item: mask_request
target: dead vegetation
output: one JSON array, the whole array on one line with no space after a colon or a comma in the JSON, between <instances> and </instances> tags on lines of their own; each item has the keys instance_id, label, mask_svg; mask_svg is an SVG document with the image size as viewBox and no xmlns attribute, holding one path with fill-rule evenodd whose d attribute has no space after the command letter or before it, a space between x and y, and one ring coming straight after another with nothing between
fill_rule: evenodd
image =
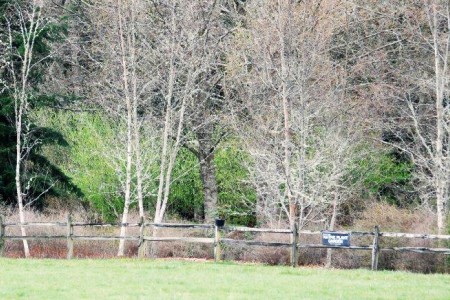
<instances>
[{"instance_id":1,"label":"dead vegetation","mask_svg":"<svg viewBox=\"0 0 450 300\"><path fill-rule=\"evenodd\" d=\"M362 214L360 219L355 220L352 230L371 231L374 224L379 225L382 231L420 233L432 233L433 223L433 215L425 211L411 211L399 209L386 204L373 204ZM449 272L448 260L445 255L433 254L403 253L391 251L383 251L380 256L379 268L391 270L407 270L426 273L443 272ZM223 246L223 259L242 262L255 263L262 263L272 265L289 265L289 248L277 248L252 246L237 244ZM179 242L157 242L157 258L190 259L213 260L213 246L208 244L202 244ZM118 241L76 241L74 248L74 258L113 258L117 255ZM349 269L370 267L370 251L350 250L333 250L331 267ZM59 240L44 240L30 241L30 248L31 256L37 258L55 258L62 259L66 257L67 248L65 239ZM289 242L289 235L277 233L253 233L232 231L225 233L223 237L241 240L254 240L268 242ZM326 249L299 249L299 266L324 266L326 262ZM409 246L422 247L448 247L435 241L400 238L381 238L381 247ZM185 229L161 228L158 232L158 236L171 237L213 237L214 233L212 229ZM28 222L66 222L66 213L41 213L27 210L26 215ZM74 235L96 235L105 236L118 235L120 228L107 228L75 227ZM6 241L5 246L4 256L14 258L24 257L23 248L21 241ZM46 227L29 227L29 235L65 235L65 227ZM137 257L138 249L137 242L127 240L125 250L125 257ZM321 244L320 236L314 235L300 235L300 244ZM83 211L81 210L72 213L74 222L93 222ZM352 237L352 245L371 245L372 237ZM17 214L10 210L2 210L6 215L6 223L18 222ZM6 235L20 235L20 228L7 227ZM139 235L139 228L132 227L127 230L129 235ZM130 222L138 222L139 218L138 213L130 215ZM171 221L180 223L179 219Z\"/></svg>"}]
</instances>

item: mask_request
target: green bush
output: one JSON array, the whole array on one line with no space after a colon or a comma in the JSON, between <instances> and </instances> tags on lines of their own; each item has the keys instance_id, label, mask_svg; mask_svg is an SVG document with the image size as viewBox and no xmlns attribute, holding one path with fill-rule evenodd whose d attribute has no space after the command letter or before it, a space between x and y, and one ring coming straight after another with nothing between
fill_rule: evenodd
<instances>
[{"instance_id":1,"label":"green bush","mask_svg":"<svg viewBox=\"0 0 450 300\"><path fill-rule=\"evenodd\" d=\"M256 192L249 182L249 176L248 171L244 166L244 162L250 159L246 153L239 149L237 145L230 144L216 152L215 158L219 197L218 201L219 203L218 208L226 217L228 223L252 226L256 224L256 217L255 213L256 201Z\"/></svg>"},{"instance_id":2,"label":"green bush","mask_svg":"<svg viewBox=\"0 0 450 300\"><path fill-rule=\"evenodd\" d=\"M84 196L83 200L106 220L110 220L119 215L123 208L123 199L118 174L121 170L115 167L114 163L110 157L111 150L111 142L117 140L122 125L113 122L100 114L85 113L53 112L45 110L38 112L38 119L49 127L56 128L65 138L69 145L69 148L55 147L44 147L44 153L50 160L61 168L65 174L71 178L73 183L80 189Z\"/></svg>"}]
</instances>

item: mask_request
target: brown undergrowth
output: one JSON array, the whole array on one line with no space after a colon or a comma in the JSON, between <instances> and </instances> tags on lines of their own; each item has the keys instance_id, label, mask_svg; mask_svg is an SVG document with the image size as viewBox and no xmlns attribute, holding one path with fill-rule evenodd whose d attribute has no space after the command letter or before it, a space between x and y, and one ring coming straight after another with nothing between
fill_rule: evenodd
<instances>
[{"instance_id":1,"label":"brown undergrowth","mask_svg":"<svg viewBox=\"0 0 450 300\"><path fill-rule=\"evenodd\" d=\"M375 204L368 207L360 219L355 221L352 230L359 231L372 231L374 225L380 226L381 231L419 233L433 233L434 217L432 213L424 211L411 211L399 209L386 204ZM407 270L426 273L441 272L449 272L448 261L444 255L432 254L403 253L391 251L384 251L380 253L379 269L400 270ZM285 265L289 263L290 257L290 249L233 244L223 246L222 253L222 259L242 262L263 263L273 265ZM164 258L213 259L213 245L181 242L154 242L153 246L157 249L155 257ZM74 241L74 258L111 258L117 255L118 241ZM371 251L355 250L333 250L331 266L335 268L370 268ZM66 239L59 240L42 240L30 241L31 256L37 258L65 258L67 254ZM268 242L289 242L289 234L233 232L224 233L224 237L241 240L254 240ZM433 241L408 239L382 238L380 242L382 247L449 247L450 245ZM303 266L324 266L326 259L326 249L306 249L299 249L299 264ZM174 237L213 237L214 233L212 229L188 229L160 228L157 236ZM66 213L54 212L41 213L27 210L26 217L27 222L66 222ZM99 236L110 236L119 234L119 228L108 228L74 227L74 235ZM27 234L32 235L66 235L66 227L45 227L27 228ZM4 256L18 258L23 256L23 246L21 241L5 241ZM319 235L300 235L300 244L321 244ZM130 257L136 257L138 250L137 242L127 240L125 256ZM73 222L89 222L96 221L87 217L83 211L72 212ZM352 237L352 245L372 245L372 237ZM3 212L6 216L6 223L18 222L18 216L14 211L8 210ZM20 235L19 228L7 227L6 235ZM139 228L129 228L127 235L139 236ZM138 223L138 214L131 214L129 223ZM179 219L166 222L182 223ZM149 231L145 235L152 235Z\"/></svg>"}]
</instances>

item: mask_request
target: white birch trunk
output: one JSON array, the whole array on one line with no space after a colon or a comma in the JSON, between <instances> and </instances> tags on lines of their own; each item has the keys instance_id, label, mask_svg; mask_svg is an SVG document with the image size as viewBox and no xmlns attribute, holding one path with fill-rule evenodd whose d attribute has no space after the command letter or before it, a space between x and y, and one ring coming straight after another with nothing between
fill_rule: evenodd
<instances>
[{"instance_id":1,"label":"white birch trunk","mask_svg":"<svg viewBox=\"0 0 450 300\"><path fill-rule=\"evenodd\" d=\"M119 37L121 49L121 61L123 70L122 77L126 104L127 120L127 142L126 165L126 178L125 185L124 208L122 216L122 225L128 222L129 207L131 202L131 179L133 148L132 150L133 141L132 126L133 128L132 105L129 93L129 86L128 82L129 78L128 69L128 65L126 56L127 52L124 37L122 7L122 1L118 0L118 11L119 33ZM125 240L121 238L119 245L118 256L124 256ZM126 237L126 226L121 226L120 237Z\"/></svg>"},{"instance_id":2,"label":"white birch trunk","mask_svg":"<svg viewBox=\"0 0 450 300\"><path fill-rule=\"evenodd\" d=\"M446 190L445 185L448 184L448 170L444 165L445 155L443 147L445 136L445 129L444 127L446 122L444 112L444 91L446 84L446 79L448 67L448 58L450 35L447 39L444 50L440 51L441 45L440 47L438 28L438 18L437 3L432 3L432 12L433 16L432 20L433 24L432 28L435 66L435 87L436 109L436 134L434 159L434 169L435 190L437 213L437 224L438 234L444 234L446 217ZM450 17L448 14L446 18Z\"/></svg>"},{"instance_id":3,"label":"white birch trunk","mask_svg":"<svg viewBox=\"0 0 450 300\"><path fill-rule=\"evenodd\" d=\"M164 216L170 190L171 173L173 167L174 159L172 159L173 155L170 154L169 147L169 140L173 124L172 117L173 119L172 100L174 94L175 80L176 75L175 72L175 52L176 38L174 35L171 39L172 48L170 55L170 59L168 87L168 91L166 97L166 110L164 128L162 139L163 143L161 151L161 160L156 208L155 211L154 222L158 223L162 222ZM175 32L176 26L175 4L173 3L171 18L171 24L172 32ZM177 145L171 150L175 152L174 156L176 157ZM153 231L153 235L156 235L156 226ZM182 109L181 119L184 113L184 109ZM178 141L178 134L177 139Z\"/></svg>"},{"instance_id":4,"label":"white birch trunk","mask_svg":"<svg viewBox=\"0 0 450 300\"><path fill-rule=\"evenodd\" d=\"M131 15L131 33L127 36L131 35L130 42L132 76L133 114L133 129L134 141L133 145L135 156L136 173L137 187L137 198L139 209L139 215L141 219L145 217L144 207L143 200L143 187L142 168L142 164L140 144L140 129L138 117L138 100L137 85L136 62L136 32L135 27L136 23L135 16L135 0L132 0Z\"/></svg>"},{"instance_id":5,"label":"white birch trunk","mask_svg":"<svg viewBox=\"0 0 450 300\"><path fill-rule=\"evenodd\" d=\"M14 65L11 69L13 79L15 115L16 141L16 154L15 177L16 193L18 205L20 223L25 223L25 214L24 210L26 197L22 187L22 170L21 166L25 158L23 155L25 148L31 146L22 141L24 135L23 128L23 119L28 111L28 103L27 94L29 74L31 68L35 39L41 29L41 11L36 0L31 5L31 14L24 11L18 6L16 6L17 12L20 16L20 25L21 33L24 43L24 53L22 58L21 73L19 79L14 70ZM30 257L28 242L24 238L23 242L25 258ZM9 28L9 40L10 48L12 48L13 40L11 28ZM25 227L21 226L21 235L26 237L26 231ZM28 20L23 16L28 15Z\"/></svg>"},{"instance_id":6,"label":"white birch trunk","mask_svg":"<svg viewBox=\"0 0 450 300\"><path fill-rule=\"evenodd\" d=\"M162 220L161 216L165 214L160 212L161 210L164 199L164 188L166 181L165 179L167 175L167 168L166 164L169 150L168 152L169 135L172 128L171 116L172 112L171 105L171 99L173 95L173 90L175 71L174 72L173 60L171 59L170 73L169 78L169 89L167 97L166 112L164 129L162 138L163 144L161 151L161 160L158 191L156 207L155 211L154 222L159 224Z\"/></svg>"}]
</instances>

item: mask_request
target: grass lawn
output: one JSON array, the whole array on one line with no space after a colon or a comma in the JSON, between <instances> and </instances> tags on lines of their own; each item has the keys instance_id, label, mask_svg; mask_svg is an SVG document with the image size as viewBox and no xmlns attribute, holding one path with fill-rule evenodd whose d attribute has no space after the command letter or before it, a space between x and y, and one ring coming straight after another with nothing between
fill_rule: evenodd
<instances>
[{"instance_id":1,"label":"grass lawn","mask_svg":"<svg viewBox=\"0 0 450 300\"><path fill-rule=\"evenodd\" d=\"M450 275L428 275L386 271L372 272L368 270L328 270L317 268L297 268L223 263L156 260L123 259L103 260L46 260L4 259L0 258L0 299L178 299L445 299L450 300Z\"/></svg>"}]
</instances>

